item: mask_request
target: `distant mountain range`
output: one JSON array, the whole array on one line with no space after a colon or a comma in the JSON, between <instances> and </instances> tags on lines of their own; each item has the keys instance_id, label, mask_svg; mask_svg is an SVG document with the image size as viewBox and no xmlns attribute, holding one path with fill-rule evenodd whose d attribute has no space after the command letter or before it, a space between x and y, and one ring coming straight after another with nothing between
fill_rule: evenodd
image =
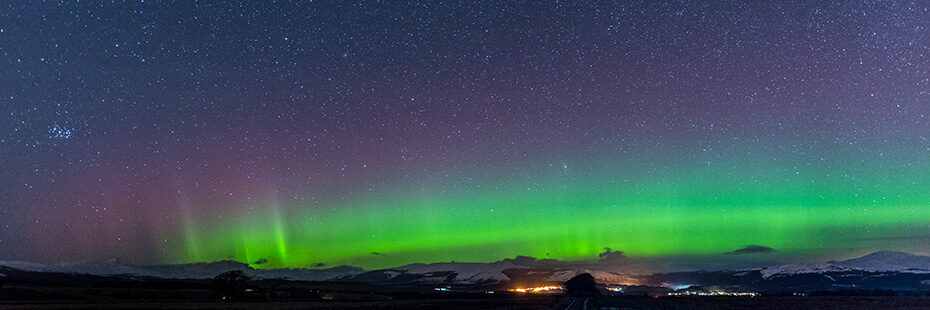
<instances>
[{"instance_id":1,"label":"distant mountain range","mask_svg":"<svg viewBox=\"0 0 930 310\"><path fill-rule=\"evenodd\" d=\"M541 260L509 259L491 263L455 263L413 264L391 268L367 271L357 267L345 266L323 269L255 269L244 263L232 261L168 265L135 265L116 260L52 265L0 260L0 278L5 268L36 272L49 272L111 276L137 276L180 279L211 278L228 270L242 270L251 276L262 279L285 279L307 281L321 281L402 284L490 285L506 283L561 283L580 273L591 273L599 283L610 284L661 286L675 288L693 286L716 287L729 287L755 291L801 291L855 289L930 290L930 257L900 252L883 251L852 259L811 265L792 264L744 270L679 272L644 275L623 274L594 269L540 264Z\"/></svg>"},{"instance_id":2,"label":"distant mountain range","mask_svg":"<svg viewBox=\"0 0 930 310\"><path fill-rule=\"evenodd\" d=\"M109 260L49 265L18 261L0 261L0 266L27 271L40 272L48 272L110 276L118 275L127 276L142 276L175 279L197 279L212 278L221 273L232 270L243 270L252 277L261 278L276 278L306 281L321 281L365 272L362 268L347 266L341 266L323 269L256 269L244 263L227 260L214 262L182 264L152 265L135 265L116 259Z\"/></svg>"},{"instance_id":3,"label":"distant mountain range","mask_svg":"<svg viewBox=\"0 0 930 310\"><path fill-rule=\"evenodd\" d=\"M648 284L680 288L693 285L723 287L736 287L755 291L770 292L800 292L822 290L916 290L923 291L930 290L930 257L900 252L883 251L870 254L857 258L811 265L791 264L746 270L702 272L682 272L650 275L642 278Z\"/></svg>"},{"instance_id":4,"label":"distant mountain range","mask_svg":"<svg viewBox=\"0 0 930 310\"><path fill-rule=\"evenodd\" d=\"M579 274L588 273L594 276L597 281L607 284L622 283L630 283L635 281L634 276L590 269L562 268L517 265L511 262L499 261L492 263L455 263L415 264L387 269L375 270L357 274L340 277L332 280L339 281L373 283L394 283L398 284L425 283L474 284L492 284L511 281L530 283L541 283L546 282L561 283Z\"/></svg>"}]
</instances>

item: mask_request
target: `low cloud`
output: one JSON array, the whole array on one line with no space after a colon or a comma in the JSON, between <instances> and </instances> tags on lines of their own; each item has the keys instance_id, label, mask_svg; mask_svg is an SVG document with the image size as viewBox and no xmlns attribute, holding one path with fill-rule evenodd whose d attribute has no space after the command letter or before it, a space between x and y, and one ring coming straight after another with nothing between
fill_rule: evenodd
<instances>
[{"instance_id":1,"label":"low cloud","mask_svg":"<svg viewBox=\"0 0 930 310\"><path fill-rule=\"evenodd\" d=\"M264 264L268 262L268 259L266 258L261 258L254 262L253 261L253 265L259 265Z\"/></svg>"},{"instance_id":2,"label":"low cloud","mask_svg":"<svg viewBox=\"0 0 930 310\"><path fill-rule=\"evenodd\" d=\"M326 264L321 262L317 262L319 263L315 263L308 265L313 268L318 268L326 266Z\"/></svg>"},{"instance_id":3,"label":"low cloud","mask_svg":"<svg viewBox=\"0 0 930 310\"><path fill-rule=\"evenodd\" d=\"M744 247L733 251L723 253L729 255L742 255L746 254L769 253L777 251L770 247L758 245L748 245Z\"/></svg>"},{"instance_id":4,"label":"low cloud","mask_svg":"<svg viewBox=\"0 0 930 310\"><path fill-rule=\"evenodd\" d=\"M608 247L604 247L605 252L598 254L598 260L601 262L614 262L625 261L629 258L625 256L623 251L616 250L616 251Z\"/></svg>"},{"instance_id":5,"label":"low cloud","mask_svg":"<svg viewBox=\"0 0 930 310\"><path fill-rule=\"evenodd\" d=\"M548 267L561 268L573 266L574 264L570 262L561 261L553 259L538 259L534 257L528 256L519 255L514 258L509 258L501 260L518 266L535 267Z\"/></svg>"},{"instance_id":6,"label":"low cloud","mask_svg":"<svg viewBox=\"0 0 930 310\"><path fill-rule=\"evenodd\" d=\"M630 264L636 263L634 260L626 256L623 251L615 250L608 248L604 248L604 252L598 254L597 260L569 260L569 261L545 258L541 259L529 256L520 255L513 258L504 259L501 261L520 266L540 268L582 268L613 269L630 267Z\"/></svg>"},{"instance_id":7,"label":"low cloud","mask_svg":"<svg viewBox=\"0 0 930 310\"><path fill-rule=\"evenodd\" d=\"M744 268L753 268L770 265L782 264L782 262L772 261L759 262L757 257L752 260L746 260L752 257L744 257L739 255L747 254L776 252L774 248L758 245L750 245L727 253L729 258L684 255L676 256L664 256L630 257L623 251L605 247L602 252L598 254L596 260L592 259L571 260L539 259L529 256L519 256L502 260L516 265L534 268L579 269L591 269L622 273L641 274L649 274L659 272L691 271L700 270L728 270Z\"/></svg>"},{"instance_id":8,"label":"low cloud","mask_svg":"<svg viewBox=\"0 0 930 310\"><path fill-rule=\"evenodd\" d=\"M505 262L511 263L515 265L522 266L532 266L538 259L534 257L528 256L519 255L514 258L509 258L502 260Z\"/></svg>"},{"instance_id":9,"label":"low cloud","mask_svg":"<svg viewBox=\"0 0 930 310\"><path fill-rule=\"evenodd\" d=\"M385 254L378 252L371 252L372 255L382 256L386 255Z\"/></svg>"}]
</instances>

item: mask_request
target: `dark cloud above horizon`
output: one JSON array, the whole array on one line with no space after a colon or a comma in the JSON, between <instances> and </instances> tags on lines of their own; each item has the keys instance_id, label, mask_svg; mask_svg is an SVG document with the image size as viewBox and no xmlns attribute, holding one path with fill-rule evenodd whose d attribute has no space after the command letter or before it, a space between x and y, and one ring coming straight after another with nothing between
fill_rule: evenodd
<instances>
[{"instance_id":1,"label":"dark cloud above horizon","mask_svg":"<svg viewBox=\"0 0 930 310\"><path fill-rule=\"evenodd\" d=\"M537 267L544 267L565 268L574 266L583 262L562 261L554 259L540 259L530 256L519 255L513 258L507 258L500 261L505 262L511 263L518 266Z\"/></svg>"},{"instance_id":2,"label":"dark cloud above horizon","mask_svg":"<svg viewBox=\"0 0 930 310\"><path fill-rule=\"evenodd\" d=\"M610 262L627 261L628 257L625 256L623 251L616 250L616 251L608 247L604 247L605 252L598 254L598 260L601 262Z\"/></svg>"},{"instance_id":3,"label":"dark cloud above horizon","mask_svg":"<svg viewBox=\"0 0 930 310\"><path fill-rule=\"evenodd\" d=\"M513 258L502 259L498 262L507 262L519 266L535 268L580 269L591 269L622 273L641 274L648 274L658 272L693 271L698 270L720 270L763 267L770 265L778 265L784 263L776 261L766 261L762 262L735 254L726 256L727 258L688 255L682 256L644 256L630 257L623 251L605 247L603 252L599 253L596 259L593 257L577 260L538 259L531 256L519 255ZM775 252L773 248L757 245L750 245L728 253L748 254L754 252Z\"/></svg>"},{"instance_id":4,"label":"dark cloud above horizon","mask_svg":"<svg viewBox=\"0 0 930 310\"><path fill-rule=\"evenodd\" d=\"M267 264L268 260L267 258L261 258L256 261L252 263L255 265Z\"/></svg>"},{"instance_id":5,"label":"dark cloud above horizon","mask_svg":"<svg viewBox=\"0 0 930 310\"><path fill-rule=\"evenodd\" d=\"M723 253L729 255L737 255L752 254L767 253L776 252L776 250L770 247L758 245L748 245L744 247L733 251Z\"/></svg>"},{"instance_id":6,"label":"dark cloud above horizon","mask_svg":"<svg viewBox=\"0 0 930 310\"><path fill-rule=\"evenodd\" d=\"M507 262L518 266L548 268L604 268L624 266L628 267L632 264L641 263L648 263L651 259L645 259L635 260L626 256L623 251L613 249L609 247L605 247L603 252L598 254L597 260L588 259L576 260L561 260L545 258L541 259L535 257L523 255L519 255L513 258L502 259L501 262Z\"/></svg>"}]
</instances>

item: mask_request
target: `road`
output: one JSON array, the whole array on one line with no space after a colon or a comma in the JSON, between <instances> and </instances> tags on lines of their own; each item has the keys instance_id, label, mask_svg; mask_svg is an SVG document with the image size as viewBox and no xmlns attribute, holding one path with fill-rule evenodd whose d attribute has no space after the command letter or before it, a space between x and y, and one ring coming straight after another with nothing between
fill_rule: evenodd
<instances>
[{"instance_id":1,"label":"road","mask_svg":"<svg viewBox=\"0 0 930 310\"><path fill-rule=\"evenodd\" d=\"M564 309L565 310L588 310L589 305L591 298L579 297L573 297L569 302Z\"/></svg>"}]
</instances>

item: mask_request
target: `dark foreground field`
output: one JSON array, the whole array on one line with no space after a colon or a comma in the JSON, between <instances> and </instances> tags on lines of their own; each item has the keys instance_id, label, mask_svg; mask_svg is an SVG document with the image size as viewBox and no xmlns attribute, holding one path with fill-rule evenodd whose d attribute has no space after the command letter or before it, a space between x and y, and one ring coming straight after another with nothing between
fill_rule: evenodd
<instances>
[{"instance_id":1,"label":"dark foreground field","mask_svg":"<svg viewBox=\"0 0 930 310\"><path fill-rule=\"evenodd\" d=\"M262 302L124 302L118 301L101 303L60 301L50 302L0 302L0 308L5 309L585 309L581 306L571 307L571 299L556 297L524 297L520 298L415 298L406 300L370 301ZM588 300L587 309L777 309L781 310L796 309L930 309L930 298L924 297L731 297L665 297L661 298L641 297L603 297L601 298Z\"/></svg>"},{"instance_id":2,"label":"dark foreground field","mask_svg":"<svg viewBox=\"0 0 930 310\"><path fill-rule=\"evenodd\" d=\"M315 282L280 280L247 280L231 284L214 279L165 279L130 276L97 276L59 273L29 272L6 269L0 281L0 309L553 309L576 310L607 309L755 309L930 309L930 298L926 292L912 292L907 296L774 296L740 297L647 297L640 295L650 291L626 292L637 296L601 296L597 298L571 298L560 295L528 295L508 292L505 285L480 285L435 287L426 285L376 284L333 282ZM665 291L655 291L653 296L663 296ZM892 291L880 291L887 294L903 295Z\"/></svg>"},{"instance_id":3,"label":"dark foreground field","mask_svg":"<svg viewBox=\"0 0 930 310\"><path fill-rule=\"evenodd\" d=\"M788 297L775 296L771 297L673 297L651 298L647 297L600 298L594 307L588 309L779 309L783 310L792 309L930 309L930 298L924 297L858 297L854 296L832 297Z\"/></svg>"}]
</instances>

